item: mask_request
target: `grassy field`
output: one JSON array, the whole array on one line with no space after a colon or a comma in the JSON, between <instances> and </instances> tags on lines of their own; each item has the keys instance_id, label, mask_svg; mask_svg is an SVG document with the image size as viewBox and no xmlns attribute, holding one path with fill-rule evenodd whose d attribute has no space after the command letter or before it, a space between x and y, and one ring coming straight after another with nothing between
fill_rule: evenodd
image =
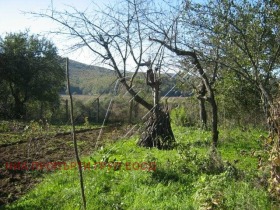
<instances>
[{"instance_id":1,"label":"grassy field","mask_svg":"<svg viewBox=\"0 0 280 210\"><path fill-rule=\"evenodd\" d=\"M220 144L217 151L210 149L210 132L189 128L173 126L178 145L173 150L163 151L156 149L144 149L136 146L137 136L106 145L95 152L90 156L83 158L82 162L90 164L90 168L84 163L85 190L88 209L263 209L279 209L279 204L270 199L264 180L270 175L265 167L260 166L260 162L267 159L262 136L267 134L260 130L250 129L243 131L239 129L227 130L222 130L220 134ZM43 181L19 200L4 208L9 209L81 209L81 203L79 181L76 167L69 170L60 169L53 173L45 175Z\"/></svg>"}]
</instances>

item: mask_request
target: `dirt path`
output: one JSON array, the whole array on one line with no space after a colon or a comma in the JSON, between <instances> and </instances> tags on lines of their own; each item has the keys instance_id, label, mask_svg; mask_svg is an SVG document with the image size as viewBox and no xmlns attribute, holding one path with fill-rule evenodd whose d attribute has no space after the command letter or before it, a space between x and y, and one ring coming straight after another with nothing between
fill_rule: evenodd
<instances>
[{"instance_id":1,"label":"dirt path","mask_svg":"<svg viewBox=\"0 0 280 210\"><path fill-rule=\"evenodd\" d=\"M15 201L29 190L37 183L41 181L44 172L36 170L15 170L7 169L6 164L15 162L26 163L38 162L43 163L74 160L74 153L71 135L69 133L64 135L58 135L55 137L43 138L30 140L26 142L21 141L17 144L7 145L0 145L0 152L0 207L8 203ZM78 132L77 137L80 155L83 156L89 155L93 152L100 129L93 130L79 133ZM108 127L103 129L102 139L97 143L100 145L107 141L115 141L123 136L127 132L127 128L121 127Z\"/></svg>"}]
</instances>

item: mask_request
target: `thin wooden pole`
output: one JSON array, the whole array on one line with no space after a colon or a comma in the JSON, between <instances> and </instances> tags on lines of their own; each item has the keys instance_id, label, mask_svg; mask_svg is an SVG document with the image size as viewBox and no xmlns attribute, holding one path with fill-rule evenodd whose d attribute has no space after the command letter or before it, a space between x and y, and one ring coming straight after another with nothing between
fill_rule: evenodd
<instances>
[{"instance_id":1,"label":"thin wooden pole","mask_svg":"<svg viewBox=\"0 0 280 210\"><path fill-rule=\"evenodd\" d=\"M134 103L132 102L135 100L131 99L133 100L130 100L129 113L129 123L132 123L132 117L133 107Z\"/></svg>"},{"instance_id":2,"label":"thin wooden pole","mask_svg":"<svg viewBox=\"0 0 280 210\"><path fill-rule=\"evenodd\" d=\"M98 97L97 100L97 123L99 123L99 118L100 114L99 116L100 108L100 102Z\"/></svg>"},{"instance_id":3,"label":"thin wooden pole","mask_svg":"<svg viewBox=\"0 0 280 210\"><path fill-rule=\"evenodd\" d=\"M65 102L65 111L66 121L67 123L69 118L69 114L68 109L69 111L68 106L68 99L66 99Z\"/></svg>"},{"instance_id":4,"label":"thin wooden pole","mask_svg":"<svg viewBox=\"0 0 280 210\"><path fill-rule=\"evenodd\" d=\"M75 154L77 163L78 163L78 168L80 181L81 193L83 204L84 209L86 209L86 200L84 191L84 187L82 169L81 162L79 157L77 143L76 137L74 120L73 113L73 104L72 95L70 91L70 87L69 72L69 60L70 59L66 58L66 70L67 84L68 92L70 99L70 116L72 128L72 136L74 147Z\"/></svg>"}]
</instances>

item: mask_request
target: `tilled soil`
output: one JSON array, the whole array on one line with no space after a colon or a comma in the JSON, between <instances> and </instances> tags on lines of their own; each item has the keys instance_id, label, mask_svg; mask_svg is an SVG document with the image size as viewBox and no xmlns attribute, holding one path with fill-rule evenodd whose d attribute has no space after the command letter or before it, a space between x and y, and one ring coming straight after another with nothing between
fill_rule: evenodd
<instances>
[{"instance_id":1,"label":"tilled soil","mask_svg":"<svg viewBox=\"0 0 280 210\"><path fill-rule=\"evenodd\" d=\"M59 162L75 160L72 137L70 133L65 133L53 137L35 138L26 141L22 140L15 144L7 145L0 145L0 157L1 155L0 164L0 207L12 202L16 200L42 180L42 175L45 173L50 173L45 170L15 170L12 168L10 163L26 163L30 164L34 162L44 163ZM82 132L76 134L80 156L90 155L96 147L96 142L101 129L95 129L93 130L89 130ZM97 146L103 145L106 141L115 141L125 135L128 130L123 127L107 127L102 129L102 138L98 141Z\"/></svg>"}]
</instances>

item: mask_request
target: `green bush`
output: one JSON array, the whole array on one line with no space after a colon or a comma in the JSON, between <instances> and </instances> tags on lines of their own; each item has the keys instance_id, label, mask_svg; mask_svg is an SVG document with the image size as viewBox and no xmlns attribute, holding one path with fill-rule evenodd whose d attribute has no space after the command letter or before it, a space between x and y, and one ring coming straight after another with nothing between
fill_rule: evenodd
<instances>
[{"instance_id":1,"label":"green bush","mask_svg":"<svg viewBox=\"0 0 280 210\"><path fill-rule=\"evenodd\" d=\"M230 172L226 170L225 172L218 175L205 175L204 173L196 183L195 186L196 191L193 195L194 203L196 209L264 209L271 209L268 193L264 189L258 188L254 186L249 183L242 181L237 181L230 176Z\"/></svg>"},{"instance_id":2,"label":"green bush","mask_svg":"<svg viewBox=\"0 0 280 210\"><path fill-rule=\"evenodd\" d=\"M179 107L172 109L171 114L170 114L172 122L176 125L179 126L186 126L188 123L187 115L186 112L185 107L181 106L177 106Z\"/></svg>"}]
</instances>

